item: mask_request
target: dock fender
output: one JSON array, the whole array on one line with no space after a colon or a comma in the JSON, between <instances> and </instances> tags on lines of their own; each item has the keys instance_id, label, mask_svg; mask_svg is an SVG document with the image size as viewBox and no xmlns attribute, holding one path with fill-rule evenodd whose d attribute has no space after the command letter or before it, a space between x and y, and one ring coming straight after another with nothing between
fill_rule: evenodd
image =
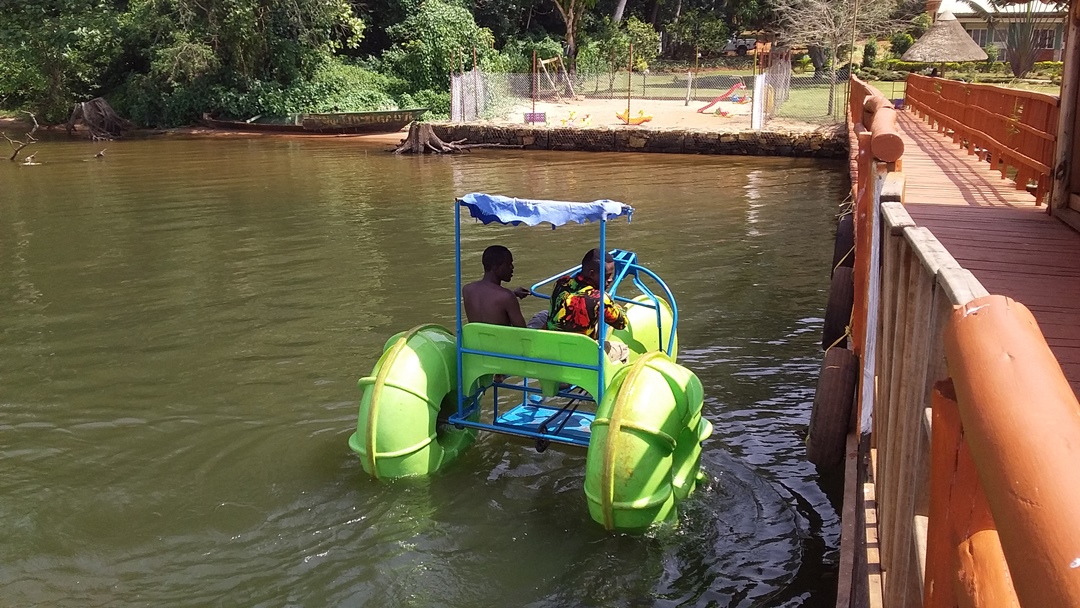
<instances>
[{"instance_id":1,"label":"dock fender","mask_svg":"<svg viewBox=\"0 0 1080 608\"><path fill-rule=\"evenodd\" d=\"M850 321L854 300L853 268L841 266L834 270L830 286L828 300L826 307L822 337L822 349L827 350L834 345L843 348L847 346L847 327Z\"/></svg>"},{"instance_id":2,"label":"dock fender","mask_svg":"<svg viewBox=\"0 0 1080 608\"><path fill-rule=\"evenodd\" d=\"M840 463L844 455L847 433L852 424L852 416L858 373L858 358L852 351L844 348L834 347L827 351L823 360L814 399L806 444L807 459L820 466L829 467Z\"/></svg>"},{"instance_id":3,"label":"dock fender","mask_svg":"<svg viewBox=\"0 0 1080 608\"><path fill-rule=\"evenodd\" d=\"M846 213L839 218L834 243L834 253L831 267L834 273L835 268L842 266L847 267L853 267L855 255L854 248L854 213Z\"/></svg>"},{"instance_id":4,"label":"dock fender","mask_svg":"<svg viewBox=\"0 0 1080 608\"><path fill-rule=\"evenodd\" d=\"M475 430L457 429L441 423L456 407L457 381L456 356L456 341L453 334L439 325L421 325L394 335L386 344L370 375L359 379L358 385L362 392L356 430L349 438L349 447L359 455L364 471L376 478L391 478L432 473L454 458L475 439Z\"/></svg>"}]
</instances>

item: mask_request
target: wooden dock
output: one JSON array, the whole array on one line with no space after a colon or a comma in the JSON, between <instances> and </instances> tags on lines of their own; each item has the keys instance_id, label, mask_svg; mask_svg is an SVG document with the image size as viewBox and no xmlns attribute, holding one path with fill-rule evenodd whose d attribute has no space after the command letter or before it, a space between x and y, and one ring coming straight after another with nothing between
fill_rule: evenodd
<instances>
[{"instance_id":1,"label":"wooden dock","mask_svg":"<svg viewBox=\"0 0 1080 608\"><path fill-rule=\"evenodd\" d=\"M865 606L1080 606L1076 554L1080 533L1058 522L1080 520L1080 471L1062 464L1080 459L1080 333L1079 234L1035 203L1059 186L1053 178L1059 99L1044 94L910 75L907 79L906 112L895 111L892 101L856 77L850 78L849 131L853 185L854 262L850 344L859 360L856 420L847 437L841 564L837 608ZM834 273L829 295L844 294L843 274Z\"/></svg>"},{"instance_id":2,"label":"wooden dock","mask_svg":"<svg viewBox=\"0 0 1080 608\"><path fill-rule=\"evenodd\" d=\"M905 145L902 170L906 177L905 207L914 221L932 232L964 268L969 269L989 292L1008 296L1024 304L1031 310L1074 391L1080 394L1080 263L1080 234L1048 214L1046 206L1036 206L1036 198L1024 190L1017 190L1012 179L1003 179L985 162L960 147L909 112L899 112L898 119Z\"/></svg>"}]
</instances>

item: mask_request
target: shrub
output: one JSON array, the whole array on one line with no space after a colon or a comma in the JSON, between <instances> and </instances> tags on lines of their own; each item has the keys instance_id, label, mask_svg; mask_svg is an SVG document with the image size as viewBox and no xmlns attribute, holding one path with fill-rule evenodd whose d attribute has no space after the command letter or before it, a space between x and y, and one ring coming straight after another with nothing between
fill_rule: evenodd
<instances>
[{"instance_id":1,"label":"shrub","mask_svg":"<svg viewBox=\"0 0 1080 608\"><path fill-rule=\"evenodd\" d=\"M111 102L119 113L141 125L170 127L196 122L204 112L224 117L245 118L256 115L281 116L302 112L339 111L360 111L393 109L397 104L388 92L393 83L391 79L358 66L346 64L336 60L329 60L316 69L310 79L300 80L285 87L276 82L258 80L240 83L219 83L203 78L184 84L167 85L147 75L132 75Z\"/></svg>"},{"instance_id":2,"label":"shrub","mask_svg":"<svg viewBox=\"0 0 1080 608\"><path fill-rule=\"evenodd\" d=\"M1038 74L1043 74L1047 76L1054 77L1054 76L1061 77L1063 72L1063 62L1047 61L1042 62L1036 62L1034 68L1034 72Z\"/></svg>"},{"instance_id":3,"label":"shrub","mask_svg":"<svg viewBox=\"0 0 1080 608\"><path fill-rule=\"evenodd\" d=\"M480 63L486 67L494 58L493 37L490 31L477 26L470 11L448 0L429 0L422 3L402 22L389 27L387 32L394 44L382 54L382 64L385 70L407 82L413 90L441 90L449 88L449 76L464 63L471 67L471 57L464 57L476 49Z\"/></svg>"},{"instance_id":4,"label":"shrub","mask_svg":"<svg viewBox=\"0 0 1080 608\"><path fill-rule=\"evenodd\" d=\"M550 37L545 37L538 39L510 39L499 52L500 63L506 72L515 73L531 73L532 69L533 53L535 51L538 59L549 59L562 54L562 46L560 42ZM579 64L581 59L579 49Z\"/></svg>"},{"instance_id":5,"label":"shrub","mask_svg":"<svg viewBox=\"0 0 1080 608\"><path fill-rule=\"evenodd\" d=\"M422 120L449 120L451 99L449 92L426 89L413 93L404 93L398 96L398 106L403 109L416 108L428 108L428 112L423 115Z\"/></svg>"},{"instance_id":6,"label":"shrub","mask_svg":"<svg viewBox=\"0 0 1080 608\"><path fill-rule=\"evenodd\" d=\"M914 44L914 38L909 34L905 32L900 32L893 35L890 39L890 46L892 54L898 59Z\"/></svg>"},{"instance_id":7,"label":"shrub","mask_svg":"<svg viewBox=\"0 0 1080 608\"><path fill-rule=\"evenodd\" d=\"M864 46L861 66L869 68L875 66L878 47L876 38L871 37Z\"/></svg>"}]
</instances>

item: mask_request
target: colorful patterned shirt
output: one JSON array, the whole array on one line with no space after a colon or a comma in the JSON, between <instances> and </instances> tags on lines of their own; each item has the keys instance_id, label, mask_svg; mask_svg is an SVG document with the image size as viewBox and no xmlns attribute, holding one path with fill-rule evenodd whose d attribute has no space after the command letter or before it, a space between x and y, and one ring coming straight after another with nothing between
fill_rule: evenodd
<instances>
[{"instance_id":1,"label":"colorful patterned shirt","mask_svg":"<svg viewBox=\"0 0 1080 608\"><path fill-rule=\"evenodd\" d=\"M600 291L588 284L579 273L574 276L564 276L556 281L551 300L551 310L546 329L585 334L596 341L599 313ZM616 329L624 329L628 323L624 309L616 304L605 293L604 300L605 322Z\"/></svg>"}]
</instances>

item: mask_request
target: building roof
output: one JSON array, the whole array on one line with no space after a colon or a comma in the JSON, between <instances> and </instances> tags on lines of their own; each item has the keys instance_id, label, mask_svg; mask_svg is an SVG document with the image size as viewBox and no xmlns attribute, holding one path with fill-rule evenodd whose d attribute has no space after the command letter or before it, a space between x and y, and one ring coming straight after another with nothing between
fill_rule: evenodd
<instances>
[{"instance_id":1,"label":"building roof","mask_svg":"<svg viewBox=\"0 0 1080 608\"><path fill-rule=\"evenodd\" d=\"M1031 12L1035 14L1063 14L1067 12L1067 3L1059 4L1038 1L1014 3L1008 2L1000 3L995 11L988 0L970 0L989 12L1006 15L1021 15L1026 14L1030 7ZM932 7L930 2L926 3L928 10L936 9L937 13L949 12L956 16L970 16L978 14L964 0L940 0L936 7Z\"/></svg>"},{"instance_id":2,"label":"building roof","mask_svg":"<svg viewBox=\"0 0 1080 608\"><path fill-rule=\"evenodd\" d=\"M987 59L987 54L970 36L950 12L938 13L937 19L925 34L916 41L902 56L902 60L928 63L978 61Z\"/></svg>"}]
</instances>

